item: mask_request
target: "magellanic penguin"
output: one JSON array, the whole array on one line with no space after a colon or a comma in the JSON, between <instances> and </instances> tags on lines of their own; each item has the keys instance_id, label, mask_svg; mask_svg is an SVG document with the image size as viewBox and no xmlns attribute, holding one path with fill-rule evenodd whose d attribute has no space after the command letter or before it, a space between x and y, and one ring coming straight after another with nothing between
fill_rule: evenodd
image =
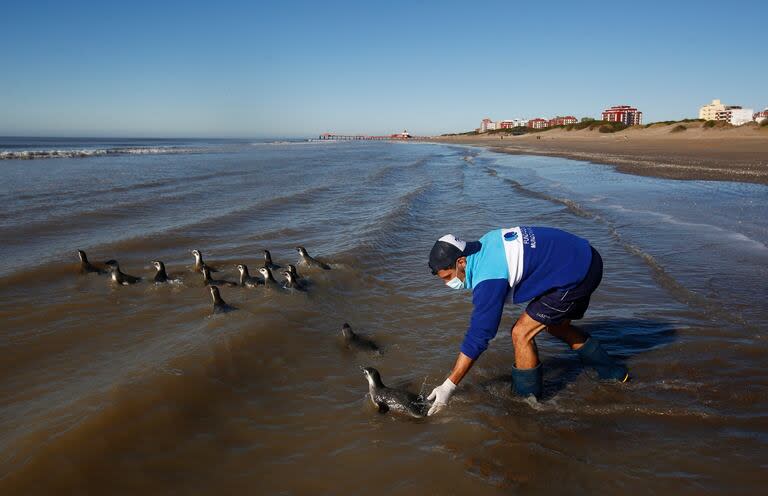
<instances>
[{"instance_id":1,"label":"magellanic penguin","mask_svg":"<svg viewBox=\"0 0 768 496\"><path fill-rule=\"evenodd\" d=\"M137 283L142 280L141 278L122 273L118 263L116 260L108 260L105 264L110 274L111 281L117 284L122 285L129 285Z\"/></svg>"},{"instance_id":2,"label":"magellanic penguin","mask_svg":"<svg viewBox=\"0 0 768 496\"><path fill-rule=\"evenodd\" d=\"M164 263L162 261L154 260L150 262L156 268L156 273L153 279L154 283L169 283L176 282L179 280L168 276Z\"/></svg>"},{"instance_id":3,"label":"magellanic penguin","mask_svg":"<svg viewBox=\"0 0 768 496\"><path fill-rule=\"evenodd\" d=\"M304 281L297 279L293 276L291 272L286 270L282 272L285 279L283 286L286 289L304 292L308 291L304 282Z\"/></svg>"},{"instance_id":4,"label":"magellanic penguin","mask_svg":"<svg viewBox=\"0 0 768 496\"><path fill-rule=\"evenodd\" d=\"M273 263L270 251L265 249L264 252L264 262L263 266L268 268L271 270L276 270L281 268L281 266L277 264Z\"/></svg>"},{"instance_id":5,"label":"magellanic penguin","mask_svg":"<svg viewBox=\"0 0 768 496\"><path fill-rule=\"evenodd\" d=\"M360 351L371 352L375 354L380 354L380 349L373 341L365 337L356 334L348 323L344 323L341 330L345 345L349 348Z\"/></svg>"},{"instance_id":6,"label":"magellanic penguin","mask_svg":"<svg viewBox=\"0 0 768 496\"><path fill-rule=\"evenodd\" d=\"M330 270L331 268L329 265L321 261L310 256L304 247L298 245L296 248L299 254L299 259L297 263L298 265L302 265L306 267L320 268L324 270Z\"/></svg>"},{"instance_id":7,"label":"magellanic penguin","mask_svg":"<svg viewBox=\"0 0 768 496\"><path fill-rule=\"evenodd\" d=\"M280 287L279 283L275 280L270 269L266 267L262 267L258 270L264 279L264 283L266 288L279 289Z\"/></svg>"},{"instance_id":8,"label":"magellanic penguin","mask_svg":"<svg viewBox=\"0 0 768 496\"><path fill-rule=\"evenodd\" d=\"M93 273L102 274L108 273L106 272L108 271L93 265L89 262L86 253L82 250L77 250L78 256L80 261L80 265L79 270L81 274Z\"/></svg>"},{"instance_id":9,"label":"magellanic penguin","mask_svg":"<svg viewBox=\"0 0 768 496\"><path fill-rule=\"evenodd\" d=\"M236 267L241 275L239 280L240 286L245 287L253 288L257 286L262 283L259 278L250 276L248 268L245 264L238 264Z\"/></svg>"},{"instance_id":10,"label":"magellanic penguin","mask_svg":"<svg viewBox=\"0 0 768 496\"><path fill-rule=\"evenodd\" d=\"M203 264L202 269L203 278L206 285L216 286L217 285L222 286L233 287L237 286L237 283L231 281L215 279L211 279L210 269L207 265Z\"/></svg>"},{"instance_id":11,"label":"magellanic penguin","mask_svg":"<svg viewBox=\"0 0 768 496\"><path fill-rule=\"evenodd\" d=\"M304 279L303 277L299 275L294 264L290 264L287 266L287 270L293 277L293 279L298 281L301 280L303 281Z\"/></svg>"},{"instance_id":12,"label":"magellanic penguin","mask_svg":"<svg viewBox=\"0 0 768 496\"><path fill-rule=\"evenodd\" d=\"M427 403L422 400L419 396L401 389L388 388L383 384L380 374L375 368L369 367L361 367L369 385L369 393L371 400L381 413L390 411L417 418L426 417Z\"/></svg>"},{"instance_id":13,"label":"magellanic penguin","mask_svg":"<svg viewBox=\"0 0 768 496\"><path fill-rule=\"evenodd\" d=\"M213 313L225 313L236 309L237 308L226 303L222 298L219 291L219 287L213 285L208 287L213 301Z\"/></svg>"},{"instance_id":14,"label":"magellanic penguin","mask_svg":"<svg viewBox=\"0 0 768 496\"><path fill-rule=\"evenodd\" d=\"M199 250L195 249L191 251L191 252L195 259L194 267L194 271L202 273L203 266L206 266L205 262L204 262L202 254ZM208 266L210 272L218 272L218 270L214 267Z\"/></svg>"}]
</instances>

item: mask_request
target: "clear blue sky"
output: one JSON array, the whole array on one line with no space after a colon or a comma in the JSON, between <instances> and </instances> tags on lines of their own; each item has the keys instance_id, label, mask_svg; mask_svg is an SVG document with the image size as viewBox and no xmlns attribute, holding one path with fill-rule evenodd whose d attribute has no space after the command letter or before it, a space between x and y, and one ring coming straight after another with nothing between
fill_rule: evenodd
<instances>
[{"instance_id":1,"label":"clear blue sky","mask_svg":"<svg viewBox=\"0 0 768 496\"><path fill-rule=\"evenodd\" d=\"M642 109L646 122L696 116L698 107L714 98L757 109L768 106L768 2L764 0L719 2L697 1L597 2L593 1L375 2L295 1L221 2L205 1L65 1L4 0L0 6L0 135L221 137L310 136L324 131L390 133L406 128L417 135L473 129L486 116L494 119L561 115L596 116L606 106L629 103Z\"/></svg>"}]
</instances>

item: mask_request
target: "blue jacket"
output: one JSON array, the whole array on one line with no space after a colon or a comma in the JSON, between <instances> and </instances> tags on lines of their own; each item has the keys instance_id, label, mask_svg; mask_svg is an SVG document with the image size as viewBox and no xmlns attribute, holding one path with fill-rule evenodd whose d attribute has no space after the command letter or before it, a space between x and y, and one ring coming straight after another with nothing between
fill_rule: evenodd
<instances>
[{"instance_id":1,"label":"blue jacket","mask_svg":"<svg viewBox=\"0 0 768 496\"><path fill-rule=\"evenodd\" d=\"M497 334L505 302L510 299L515 303L521 303L537 297L553 289L570 289L582 281L586 275L592 260L591 246L586 240L559 229L543 227L522 226L509 229L498 229L489 232L479 239L481 249L467 257L465 288L472 290L474 307L469 327L461 347L462 353L475 360L487 349L488 342Z\"/></svg>"}]
</instances>

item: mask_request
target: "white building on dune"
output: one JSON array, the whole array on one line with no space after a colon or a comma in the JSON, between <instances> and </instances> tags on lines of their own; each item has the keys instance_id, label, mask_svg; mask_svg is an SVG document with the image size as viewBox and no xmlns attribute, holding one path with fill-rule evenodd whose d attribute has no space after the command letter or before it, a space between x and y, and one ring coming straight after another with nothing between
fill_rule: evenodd
<instances>
[{"instance_id":1,"label":"white building on dune","mask_svg":"<svg viewBox=\"0 0 768 496\"><path fill-rule=\"evenodd\" d=\"M715 120L727 122L734 126L739 126L753 121L753 117L754 113L753 109L745 109L739 106L726 106L724 110L718 111L716 114Z\"/></svg>"},{"instance_id":2,"label":"white building on dune","mask_svg":"<svg viewBox=\"0 0 768 496\"><path fill-rule=\"evenodd\" d=\"M714 99L711 103L700 107L699 112L699 119L708 120L717 120L716 116L717 112L725 110L726 106L722 104L719 99Z\"/></svg>"},{"instance_id":3,"label":"white building on dune","mask_svg":"<svg viewBox=\"0 0 768 496\"><path fill-rule=\"evenodd\" d=\"M517 127L526 127L529 119L506 119L497 121L493 121L489 118L486 118L481 121L480 127L476 130L481 133L485 133L489 131L504 129L509 129Z\"/></svg>"},{"instance_id":4,"label":"white building on dune","mask_svg":"<svg viewBox=\"0 0 768 496\"><path fill-rule=\"evenodd\" d=\"M731 113L730 119L730 123L735 126L739 126L754 121L754 110L750 108L747 109L741 108L739 109L733 109Z\"/></svg>"},{"instance_id":5,"label":"white building on dune","mask_svg":"<svg viewBox=\"0 0 768 496\"><path fill-rule=\"evenodd\" d=\"M484 133L492 130L496 130L498 125L498 123L493 121L488 118L486 118L481 121L481 124L479 130L480 133Z\"/></svg>"}]
</instances>

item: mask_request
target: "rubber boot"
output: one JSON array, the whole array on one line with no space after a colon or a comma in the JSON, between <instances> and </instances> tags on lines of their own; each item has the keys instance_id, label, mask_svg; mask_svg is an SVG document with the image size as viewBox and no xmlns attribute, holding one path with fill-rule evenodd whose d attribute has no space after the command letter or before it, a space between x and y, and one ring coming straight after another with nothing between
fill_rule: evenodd
<instances>
[{"instance_id":1,"label":"rubber boot","mask_svg":"<svg viewBox=\"0 0 768 496\"><path fill-rule=\"evenodd\" d=\"M526 397L533 395L536 399L540 399L542 388L542 373L541 362L535 368L519 369L514 366L512 370L513 386L513 390L518 396Z\"/></svg>"},{"instance_id":2,"label":"rubber boot","mask_svg":"<svg viewBox=\"0 0 768 496\"><path fill-rule=\"evenodd\" d=\"M607 354L600 344L598 340L590 336L584 344L577 352L583 364L595 368L600 379L607 380L613 380L621 382L626 382L629 378L628 369L617 362Z\"/></svg>"}]
</instances>

